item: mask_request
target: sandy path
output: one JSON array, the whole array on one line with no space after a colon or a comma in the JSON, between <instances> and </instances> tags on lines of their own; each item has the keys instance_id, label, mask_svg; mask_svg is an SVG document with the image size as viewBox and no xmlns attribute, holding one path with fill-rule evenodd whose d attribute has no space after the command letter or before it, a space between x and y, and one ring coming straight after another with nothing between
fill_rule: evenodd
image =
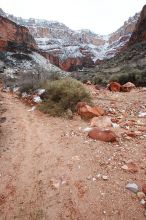
<instances>
[{"instance_id":1,"label":"sandy path","mask_svg":"<svg viewBox=\"0 0 146 220\"><path fill-rule=\"evenodd\" d=\"M142 149L133 148L133 140L124 144L124 149L116 144L112 144L92 141L87 139L86 134L80 131L78 127L86 127L88 123L81 121L78 117L71 121L69 120L48 117L36 111L29 112L30 107L27 107L16 98L9 94L3 92L2 97L3 107L8 110L3 115L8 119L2 125L0 136L0 220L67 220L135 220L141 220L145 219L143 213L144 209L140 205L136 197L125 189L125 186L130 180L139 183L145 179L145 172L142 168L137 174L129 174L122 171L120 162L124 159L133 159L140 163L142 162L143 168L146 165L144 160L146 152L144 146L146 141L141 139L139 143ZM100 179L95 181L90 176L95 176L99 173L109 176L107 181Z\"/></svg>"}]
</instances>

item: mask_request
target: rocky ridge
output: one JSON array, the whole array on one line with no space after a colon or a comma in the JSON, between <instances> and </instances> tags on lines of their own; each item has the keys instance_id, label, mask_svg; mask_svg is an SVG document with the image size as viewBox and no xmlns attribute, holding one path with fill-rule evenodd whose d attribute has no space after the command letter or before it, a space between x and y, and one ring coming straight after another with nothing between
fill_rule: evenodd
<instances>
[{"instance_id":1,"label":"rocky ridge","mask_svg":"<svg viewBox=\"0 0 146 220\"><path fill-rule=\"evenodd\" d=\"M20 50L25 50L29 49L32 50L37 48L36 42L35 41L31 34L30 34L28 29L26 27L18 25L12 21L4 17L0 16L0 51L7 50L16 50L14 49Z\"/></svg>"},{"instance_id":2,"label":"rocky ridge","mask_svg":"<svg viewBox=\"0 0 146 220\"><path fill-rule=\"evenodd\" d=\"M101 84L106 85L111 81L115 81L124 84L129 81L133 83L137 86L146 86L146 30L146 5L145 5L142 10L139 18L135 28L128 42L123 46L121 51L114 57L105 61L99 65L94 68L87 69L86 68L82 74L81 70L80 72L73 74L76 78L83 81L84 82L90 80L92 83L97 84ZM85 70L87 74L84 74Z\"/></svg>"},{"instance_id":3,"label":"rocky ridge","mask_svg":"<svg viewBox=\"0 0 146 220\"><path fill-rule=\"evenodd\" d=\"M146 40L146 5L145 5L142 10L141 13L140 17L136 25L131 37L129 42L128 45L129 46L136 44L134 43L138 43L145 42Z\"/></svg>"}]
</instances>

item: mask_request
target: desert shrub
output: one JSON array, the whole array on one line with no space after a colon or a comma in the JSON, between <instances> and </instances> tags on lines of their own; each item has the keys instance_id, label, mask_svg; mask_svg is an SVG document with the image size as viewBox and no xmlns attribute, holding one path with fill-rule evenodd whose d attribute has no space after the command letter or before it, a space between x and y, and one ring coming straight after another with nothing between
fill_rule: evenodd
<instances>
[{"instance_id":1,"label":"desert shrub","mask_svg":"<svg viewBox=\"0 0 146 220\"><path fill-rule=\"evenodd\" d=\"M103 77L99 76L94 76L93 80L91 81L95 84L101 84L103 79Z\"/></svg>"},{"instance_id":2,"label":"desert shrub","mask_svg":"<svg viewBox=\"0 0 146 220\"><path fill-rule=\"evenodd\" d=\"M106 74L98 74L100 75L96 75L92 78L91 82L96 85L100 85L104 86L107 85L107 84L109 80L108 78L110 77Z\"/></svg>"},{"instance_id":3,"label":"desert shrub","mask_svg":"<svg viewBox=\"0 0 146 220\"><path fill-rule=\"evenodd\" d=\"M111 76L109 81L113 81L118 82L122 84L124 84L129 81L131 82L135 82L135 74L131 73L125 74L127 73L122 73L120 74L116 74Z\"/></svg>"},{"instance_id":4,"label":"desert shrub","mask_svg":"<svg viewBox=\"0 0 146 220\"><path fill-rule=\"evenodd\" d=\"M137 86L145 86L146 84L146 70L142 70L138 69L134 68L136 69L128 69L130 70L126 73L127 72L116 74L114 74L110 76L109 81L114 81L118 82L122 84L124 84L129 81L133 83Z\"/></svg>"},{"instance_id":5,"label":"desert shrub","mask_svg":"<svg viewBox=\"0 0 146 220\"><path fill-rule=\"evenodd\" d=\"M39 109L45 113L47 113L53 116L60 116L64 115L64 114L67 109L71 109L72 112L76 111L75 110L76 104L80 101L85 101L89 103L91 102L91 98L89 93L84 87L82 83L74 79L70 78L65 78L67 79L63 79L54 81L47 81L43 87L47 90L46 91L43 95L43 102L39 105Z\"/></svg>"}]
</instances>

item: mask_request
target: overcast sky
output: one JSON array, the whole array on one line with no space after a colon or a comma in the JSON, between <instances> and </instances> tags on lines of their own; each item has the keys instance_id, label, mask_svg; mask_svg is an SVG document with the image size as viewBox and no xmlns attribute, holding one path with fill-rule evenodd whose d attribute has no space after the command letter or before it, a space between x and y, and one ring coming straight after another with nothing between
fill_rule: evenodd
<instances>
[{"instance_id":1,"label":"overcast sky","mask_svg":"<svg viewBox=\"0 0 146 220\"><path fill-rule=\"evenodd\" d=\"M107 34L111 33L119 28L129 17L134 15L137 12L141 11L142 7L146 4L146 0L0 0L0 7L6 12L12 14L16 16L20 16L24 18L41 18L51 20L55 20L63 23L72 29L76 30L81 29L89 29L94 32L100 34Z\"/></svg>"}]
</instances>

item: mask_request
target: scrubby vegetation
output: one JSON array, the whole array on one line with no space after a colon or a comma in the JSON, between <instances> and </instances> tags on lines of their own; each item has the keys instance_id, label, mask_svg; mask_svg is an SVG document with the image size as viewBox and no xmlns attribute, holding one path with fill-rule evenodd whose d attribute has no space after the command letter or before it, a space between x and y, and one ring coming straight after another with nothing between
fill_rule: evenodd
<instances>
[{"instance_id":1,"label":"scrubby vegetation","mask_svg":"<svg viewBox=\"0 0 146 220\"><path fill-rule=\"evenodd\" d=\"M94 84L99 84L104 86L108 84L110 80L111 81L115 81L120 83L123 84L129 81L133 83L137 86L146 86L146 42L142 43L138 43L133 46L132 46L125 51L125 52L121 53L114 57L108 60L105 60L103 64L99 65L94 68L86 69L84 71L77 73L74 74L74 77L80 80L85 83L89 80Z\"/></svg>"},{"instance_id":2,"label":"scrubby vegetation","mask_svg":"<svg viewBox=\"0 0 146 220\"><path fill-rule=\"evenodd\" d=\"M39 109L45 113L47 113L53 116L61 116L65 115L66 112L69 108L73 113L75 110L76 104L80 101L85 101L89 103L91 103L91 98L89 92L84 88L83 84L75 79L70 78L66 78L66 79L57 80L53 81L47 81L43 87L44 89L45 87L46 91L43 95L42 98L43 98L43 102L40 104Z\"/></svg>"},{"instance_id":3,"label":"scrubby vegetation","mask_svg":"<svg viewBox=\"0 0 146 220\"><path fill-rule=\"evenodd\" d=\"M121 73L111 75L111 78L110 76L109 81L115 81L120 83L123 84L129 81L133 83L137 86L145 86L146 84L146 70L141 70L134 68L136 69L132 69L130 70L125 73L121 72Z\"/></svg>"}]
</instances>

